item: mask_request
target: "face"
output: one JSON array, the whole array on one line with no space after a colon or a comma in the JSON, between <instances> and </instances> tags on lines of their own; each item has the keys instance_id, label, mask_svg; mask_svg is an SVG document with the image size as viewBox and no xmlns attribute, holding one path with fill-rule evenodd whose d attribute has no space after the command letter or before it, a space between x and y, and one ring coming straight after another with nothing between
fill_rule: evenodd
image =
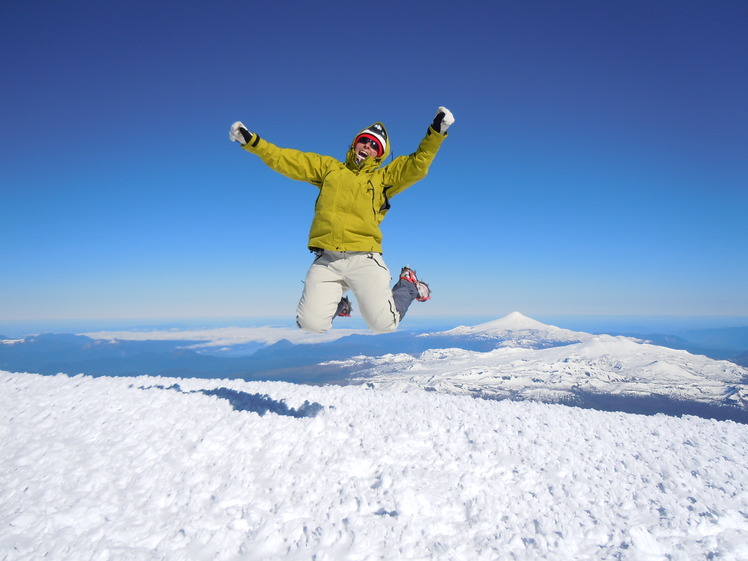
<instances>
[{"instance_id":1,"label":"face","mask_svg":"<svg viewBox=\"0 0 748 561\"><path fill-rule=\"evenodd\" d=\"M379 147L375 140L372 140L368 138L362 138L355 144L354 149L357 159L359 162L369 157L376 157L378 153Z\"/></svg>"}]
</instances>

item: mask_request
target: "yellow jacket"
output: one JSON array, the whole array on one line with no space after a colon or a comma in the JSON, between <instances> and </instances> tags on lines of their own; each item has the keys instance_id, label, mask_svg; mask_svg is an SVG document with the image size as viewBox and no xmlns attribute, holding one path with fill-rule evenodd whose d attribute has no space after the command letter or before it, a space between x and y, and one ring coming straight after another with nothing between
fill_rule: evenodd
<instances>
[{"instance_id":1,"label":"yellow jacket","mask_svg":"<svg viewBox=\"0 0 748 561\"><path fill-rule=\"evenodd\" d=\"M315 205L315 212L309 235L309 247L339 251L363 251L382 252L382 234L379 226L390 207L389 199L426 176L430 165L445 137L429 126L428 132L413 154L396 158L387 165L380 167L390 153L390 142L386 142L386 149L381 158L366 158L359 168L352 145L349 150L344 163L332 157L285 148L278 147L256 135L244 147L247 151L258 155L267 166L292 179L309 182L319 188L320 192Z\"/></svg>"}]
</instances>

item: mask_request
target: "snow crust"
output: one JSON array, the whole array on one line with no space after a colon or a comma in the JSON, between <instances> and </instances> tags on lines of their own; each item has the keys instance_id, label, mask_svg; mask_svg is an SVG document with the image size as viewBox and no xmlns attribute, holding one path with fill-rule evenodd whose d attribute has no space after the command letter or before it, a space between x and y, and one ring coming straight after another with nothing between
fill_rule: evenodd
<instances>
[{"instance_id":1,"label":"snow crust","mask_svg":"<svg viewBox=\"0 0 748 561\"><path fill-rule=\"evenodd\" d=\"M279 383L197 379L68 377L0 372L0 558L7 561L47 559L126 560L470 560L679 560L748 558L748 425L687 417L643 416L593 411L541 403L481 400L465 396L349 386L317 387ZM598 361L606 341L597 341L576 351ZM513 360L522 365L521 350L509 350Z\"/></svg>"}]
</instances>

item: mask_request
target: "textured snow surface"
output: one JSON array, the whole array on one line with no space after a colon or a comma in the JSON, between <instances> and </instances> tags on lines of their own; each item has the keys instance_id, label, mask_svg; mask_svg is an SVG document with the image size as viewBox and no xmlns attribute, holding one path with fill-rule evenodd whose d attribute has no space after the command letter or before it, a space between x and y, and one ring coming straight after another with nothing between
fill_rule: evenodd
<instances>
[{"instance_id":1,"label":"textured snow surface","mask_svg":"<svg viewBox=\"0 0 748 561\"><path fill-rule=\"evenodd\" d=\"M599 412L549 404L487 400L430 392L200 379L55 377L0 372L0 559L7 560L387 560L641 560L748 559L748 426L731 422Z\"/></svg>"}]
</instances>

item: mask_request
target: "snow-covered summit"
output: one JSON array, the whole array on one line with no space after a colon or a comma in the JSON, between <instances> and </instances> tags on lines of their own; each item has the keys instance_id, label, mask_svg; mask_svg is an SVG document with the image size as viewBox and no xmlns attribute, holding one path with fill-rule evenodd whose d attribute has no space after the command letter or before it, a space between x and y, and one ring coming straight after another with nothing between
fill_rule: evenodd
<instances>
[{"instance_id":1,"label":"snow-covered summit","mask_svg":"<svg viewBox=\"0 0 748 561\"><path fill-rule=\"evenodd\" d=\"M476 326L472 328L475 331L486 332L506 330L543 330L552 327L528 317L517 311L515 311L499 319Z\"/></svg>"},{"instance_id":2,"label":"snow-covered summit","mask_svg":"<svg viewBox=\"0 0 748 561\"><path fill-rule=\"evenodd\" d=\"M433 336L458 336L482 339L496 340L501 346L510 347L544 347L590 340L594 336L587 333L573 331L542 323L515 311L499 319L474 326L460 326L450 330L431 334Z\"/></svg>"},{"instance_id":3,"label":"snow-covered summit","mask_svg":"<svg viewBox=\"0 0 748 561\"><path fill-rule=\"evenodd\" d=\"M743 417L748 413L748 370L731 362L717 360L647 343L633 338L575 332L543 324L516 312L501 319L472 327L462 327L433 335L473 338L484 338L496 342L489 350L469 350L462 348L431 349L416 355L402 353L373 357L355 357L345 363L353 381L365 382L378 387L417 388L432 391L492 398L528 399L547 402L584 403L599 403L601 399L667 400L670 407L674 402L727 407Z\"/></svg>"}]
</instances>

